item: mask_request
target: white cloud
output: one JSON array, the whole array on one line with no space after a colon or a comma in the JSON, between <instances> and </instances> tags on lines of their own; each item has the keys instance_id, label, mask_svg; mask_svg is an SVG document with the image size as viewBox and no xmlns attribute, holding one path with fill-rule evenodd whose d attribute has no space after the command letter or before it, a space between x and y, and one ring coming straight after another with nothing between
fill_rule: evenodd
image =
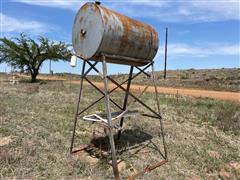
<instances>
[{"instance_id":1,"label":"white cloud","mask_svg":"<svg viewBox=\"0 0 240 180\"><path fill-rule=\"evenodd\" d=\"M168 53L169 57L175 58L176 57L184 57L207 57L215 55L234 55L239 56L240 54L240 48L239 44L231 44L223 43L207 44L209 43L197 45L182 43L174 43L168 45ZM164 54L164 46L160 46L158 53L156 58L158 58Z\"/></svg>"},{"instance_id":2,"label":"white cloud","mask_svg":"<svg viewBox=\"0 0 240 180\"><path fill-rule=\"evenodd\" d=\"M183 1L171 1L143 0L121 1L117 0L113 1L109 0L102 0L102 5L108 7L126 15L133 17L138 17L155 18L159 21L164 22L176 22L187 23L210 22L230 20L240 20L239 9L239 2L235 0L223 1L225 0L203 0L199 1L195 0ZM74 11L78 10L82 4L86 2L85 0L51 0L14 0L15 2L19 2L32 5L44 6L60 8L70 9Z\"/></svg>"},{"instance_id":3,"label":"white cloud","mask_svg":"<svg viewBox=\"0 0 240 180\"><path fill-rule=\"evenodd\" d=\"M81 0L13 0L14 2L18 2L27 4L31 5L42 6L54 7L58 8L69 9L76 11L80 6L86 2L87 1Z\"/></svg>"},{"instance_id":4,"label":"white cloud","mask_svg":"<svg viewBox=\"0 0 240 180\"><path fill-rule=\"evenodd\" d=\"M1 27L1 33L6 33L6 34L19 32L28 32L34 34L45 33L51 31L54 27L37 21L31 20L21 19L8 16L2 13L0 13L1 21L0 23ZM50 27L52 28L49 28Z\"/></svg>"},{"instance_id":5,"label":"white cloud","mask_svg":"<svg viewBox=\"0 0 240 180\"><path fill-rule=\"evenodd\" d=\"M32 5L43 6L53 7L69 9L75 10L79 8L80 6L89 1L85 0L11 0L14 2L18 2ZM136 5L136 6L140 5L155 6L160 7L166 4L167 3L163 1L145 0L133 0L126 2L127 1L115 0L102 0L102 5L114 6L117 5L121 4L125 6L132 5Z\"/></svg>"},{"instance_id":6,"label":"white cloud","mask_svg":"<svg viewBox=\"0 0 240 180\"><path fill-rule=\"evenodd\" d=\"M135 17L145 17L154 18L162 22L171 22L192 23L207 22L211 22L231 20L240 20L239 13L239 2L223 1L225 2L219 1L212 2L206 1L199 1L197 2L193 1L183 2L171 1L161 7L151 7L148 5L142 7L138 7L134 6L130 7L128 11L126 11L127 15ZM120 12L122 7L119 7ZM125 13L123 8L123 13Z\"/></svg>"}]
</instances>

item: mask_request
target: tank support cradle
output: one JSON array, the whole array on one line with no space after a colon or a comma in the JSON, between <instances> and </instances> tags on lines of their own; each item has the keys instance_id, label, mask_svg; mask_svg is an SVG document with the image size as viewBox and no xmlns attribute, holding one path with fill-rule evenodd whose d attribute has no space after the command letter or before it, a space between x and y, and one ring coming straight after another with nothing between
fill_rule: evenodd
<instances>
[{"instance_id":1,"label":"tank support cradle","mask_svg":"<svg viewBox=\"0 0 240 180\"><path fill-rule=\"evenodd\" d=\"M158 96L158 92L155 80L154 69L154 61L150 62L142 68L135 66L131 65L130 68L128 79L120 83L116 82L113 78L108 75L106 59L104 53L101 56L102 69L102 73L98 70L96 66L100 61L96 61L92 62L89 60L84 60L82 66L82 70L80 80L80 87L76 110L75 115L73 131L71 142L70 151L72 153L77 152L73 150L75 134L76 126L78 117L95 105L103 99L105 100L105 103L107 119L109 142L111 147L112 165L114 175L115 179L120 179L117 160L113 131L112 122L112 115L110 107L110 102L120 109L123 113L128 110L130 102L128 102L129 96L133 98L134 102L138 102L152 113L153 115L142 114L146 116L153 118L159 119L159 126L160 124L159 134L162 138L164 153L160 153L164 160L156 163L156 162L152 165L148 165L144 170L136 173L128 177L128 179L133 179L144 174L166 163L168 158L167 157L167 151L165 142L163 125L162 121L162 117L160 112L160 108ZM153 84L155 93L155 101L157 105L157 112L153 109L140 100L140 97L136 97L135 95L130 92L131 81L141 74L143 74L150 78ZM87 107L80 111L80 105L82 94L83 84L83 80L85 80L91 85L98 91L103 95ZM102 77L104 86L103 91L98 87L90 80L86 77L91 70L93 70L99 74ZM109 97L111 93L118 89L118 88L125 92L125 95L123 105L121 106L116 102ZM122 128L124 120L124 115L120 119L119 130L117 136L118 141L121 136ZM110 90L108 88L108 81L117 86ZM132 73L135 67L139 72L135 74ZM146 91L149 86L146 86L144 90L142 91L140 96ZM151 74L145 71L151 67ZM86 64L90 67L86 70ZM126 88L122 86L127 83Z\"/></svg>"}]
</instances>

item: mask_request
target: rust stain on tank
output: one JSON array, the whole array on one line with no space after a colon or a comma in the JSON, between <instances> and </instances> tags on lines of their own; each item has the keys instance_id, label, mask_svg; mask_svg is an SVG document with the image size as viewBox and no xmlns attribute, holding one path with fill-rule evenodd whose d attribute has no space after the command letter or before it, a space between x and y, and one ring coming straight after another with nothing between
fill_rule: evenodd
<instances>
[{"instance_id":1,"label":"rust stain on tank","mask_svg":"<svg viewBox=\"0 0 240 180\"><path fill-rule=\"evenodd\" d=\"M113 10L112 12L108 12L111 11L107 9L101 6L99 7L102 8L104 11L103 19L105 23L107 23L109 18L112 14L113 12L114 14Z\"/></svg>"},{"instance_id":2,"label":"rust stain on tank","mask_svg":"<svg viewBox=\"0 0 240 180\"><path fill-rule=\"evenodd\" d=\"M79 21L81 24L83 20L83 17L81 17Z\"/></svg>"},{"instance_id":3,"label":"rust stain on tank","mask_svg":"<svg viewBox=\"0 0 240 180\"><path fill-rule=\"evenodd\" d=\"M103 20L106 24L108 22L108 18L104 13L103 18Z\"/></svg>"},{"instance_id":4,"label":"rust stain on tank","mask_svg":"<svg viewBox=\"0 0 240 180\"><path fill-rule=\"evenodd\" d=\"M88 7L86 3L85 5L81 7L81 10L85 11L86 9L87 11Z\"/></svg>"},{"instance_id":5,"label":"rust stain on tank","mask_svg":"<svg viewBox=\"0 0 240 180\"><path fill-rule=\"evenodd\" d=\"M121 38L121 42L120 49L118 50L122 51L127 48L126 47L126 46L133 47L137 48L135 42L133 41L138 41L139 43L140 44L144 42L149 45L153 45L157 43L157 37L155 34L152 38L151 32L155 32L155 30L150 26L143 23L130 18L108 9L101 6L100 9L101 7L104 11L104 17L103 15L104 22L106 22L107 23L109 18L115 18L115 16L118 17L121 22L123 26L123 34ZM137 33L141 34L142 37L139 39L133 40L135 39L131 39L131 37L135 37L130 35L134 33L134 28L136 32L137 30L138 32ZM120 27L117 28L120 30ZM143 48L145 47L141 47L139 48ZM154 41L156 42L151 42Z\"/></svg>"},{"instance_id":6,"label":"rust stain on tank","mask_svg":"<svg viewBox=\"0 0 240 180\"><path fill-rule=\"evenodd\" d=\"M135 45L134 40L128 39L133 36L130 35L133 33L134 33L134 28L139 32L137 33L142 35L141 36L139 39L135 39L135 42L136 41L140 43L138 44L143 44L144 41L146 41L148 45L151 40L151 38L150 31L151 33L150 27L142 23L129 18L125 16L121 15L120 18L123 24L124 29L124 33L122 37L121 44L121 50L122 48L124 49L126 45L132 46L136 46L136 43Z\"/></svg>"}]
</instances>

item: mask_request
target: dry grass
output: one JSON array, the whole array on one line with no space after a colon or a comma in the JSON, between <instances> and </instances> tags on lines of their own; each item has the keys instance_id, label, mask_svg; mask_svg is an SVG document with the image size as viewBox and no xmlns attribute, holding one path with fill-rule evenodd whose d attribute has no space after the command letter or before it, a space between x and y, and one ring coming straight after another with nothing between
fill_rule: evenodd
<instances>
[{"instance_id":1,"label":"dry grass","mask_svg":"<svg viewBox=\"0 0 240 180\"><path fill-rule=\"evenodd\" d=\"M69 150L73 121L73 117L78 90L78 86L66 84L59 82L47 82L34 84L22 83L15 85L0 83L0 117L1 123L0 138L12 138L0 148L0 175L3 179L7 177L11 178L15 177L19 179L34 178L47 178L56 179L60 178L99 179L112 179L112 170L108 164L109 158L108 154L109 146L99 148L99 143L108 142L103 129L94 124L90 124L79 121L77 129L76 147L81 144L91 143L95 145L86 149L85 154L70 155ZM169 153L169 163L151 172L140 179L185 179L203 179L228 179L238 179L240 175L239 165L240 161L240 136L234 127L239 123L239 104L233 104L226 102L207 99L198 99L183 97L176 98L172 96L160 95L161 106L166 132L166 140ZM124 179L135 170L139 170L153 160L157 160L161 157L152 144L160 141L157 135L158 129L158 121L136 116L135 118L126 120L122 143L117 145L119 159L124 160L124 165L121 175ZM99 94L89 87L84 90L82 107L96 99ZM149 104L153 104L151 93L142 97ZM103 111L105 105L99 105L88 112ZM113 97L121 104L123 97L117 92ZM230 124L226 123L231 116Z\"/></svg>"},{"instance_id":2,"label":"dry grass","mask_svg":"<svg viewBox=\"0 0 240 180\"><path fill-rule=\"evenodd\" d=\"M231 104L230 106L228 105L222 105L217 112L217 114L216 121L212 122L215 124L221 129L225 132L231 131L232 132L237 135L239 135L240 133L240 115L239 106L235 104Z\"/></svg>"}]
</instances>

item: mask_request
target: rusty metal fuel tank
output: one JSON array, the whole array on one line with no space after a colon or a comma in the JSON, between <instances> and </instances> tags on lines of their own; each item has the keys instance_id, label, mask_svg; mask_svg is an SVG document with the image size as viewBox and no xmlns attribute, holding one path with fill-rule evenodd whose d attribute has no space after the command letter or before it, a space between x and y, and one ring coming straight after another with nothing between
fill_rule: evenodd
<instances>
[{"instance_id":1,"label":"rusty metal fuel tank","mask_svg":"<svg viewBox=\"0 0 240 180\"><path fill-rule=\"evenodd\" d=\"M83 59L90 60L101 61L101 52L105 55L107 62L119 64L136 65L140 66L145 65L153 60L157 52L158 48L158 35L155 29L151 26L141 22L135 20L103 7L104 6L94 3L85 3L79 10L75 18L73 27L72 36L73 46L77 56L81 57Z\"/></svg>"}]
</instances>

